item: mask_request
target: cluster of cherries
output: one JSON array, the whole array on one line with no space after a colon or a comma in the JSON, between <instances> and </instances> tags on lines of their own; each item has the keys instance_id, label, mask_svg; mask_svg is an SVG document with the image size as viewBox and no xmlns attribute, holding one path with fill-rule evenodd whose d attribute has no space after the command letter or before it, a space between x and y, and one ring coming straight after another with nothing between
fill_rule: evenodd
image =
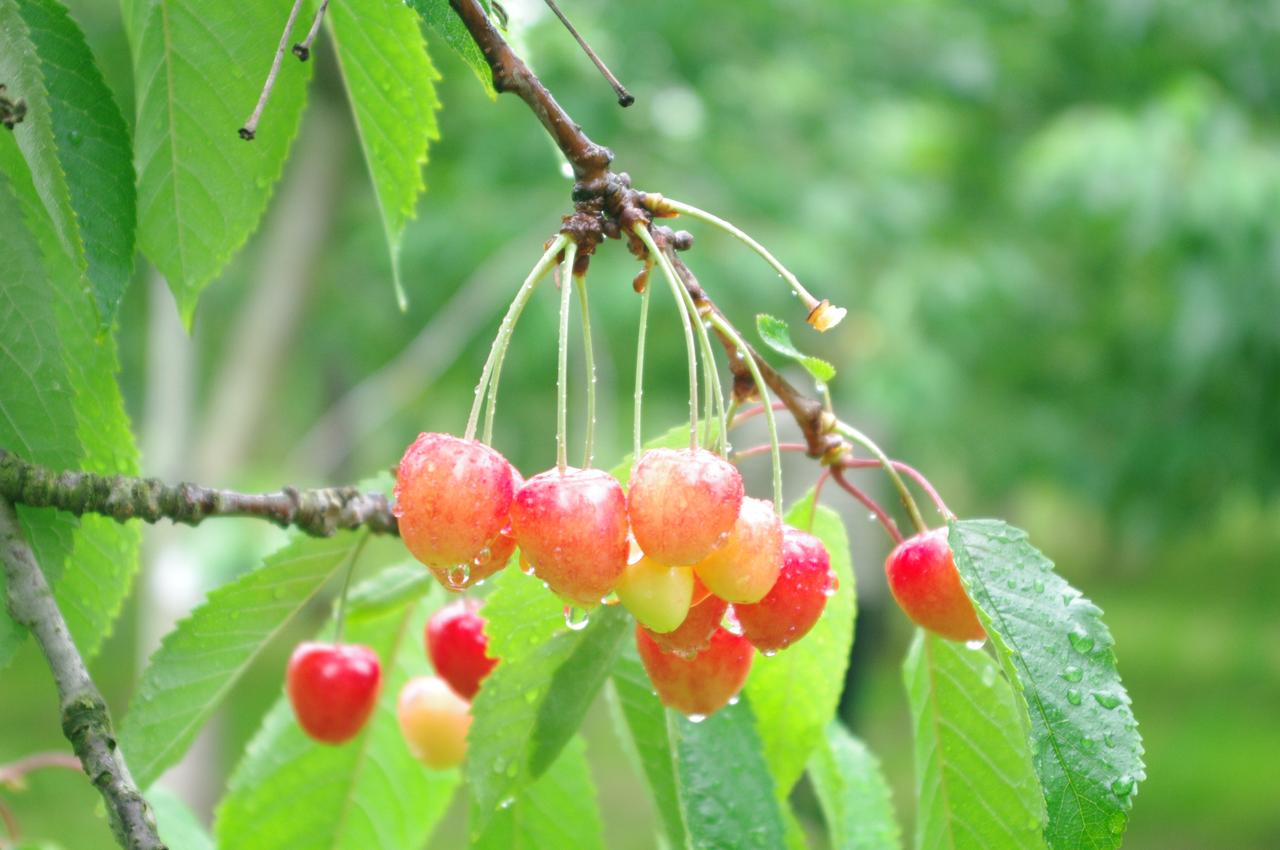
<instances>
[{"instance_id":1,"label":"cluster of cherries","mask_svg":"<svg viewBox=\"0 0 1280 850\"><path fill-rule=\"evenodd\" d=\"M626 491L612 475L598 469L554 468L525 480L499 452L481 442L425 432L407 448L398 468L394 509L405 546L449 589L460 592L504 568L518 545L521 565L576 610L619 601L638 620L635 635L639 656L662 703L697 720L733 701L748 676L756 650L771 656L808 634L838 587L827 550L816 537L783 524L771 502L746 497L739 471L722 457L703 449L653 449L640 456ZM470 720L469 701L493 667L476 601L464 600L439 610L427 627L426 644L438 677L419 677L406 683L397 702L400 725L410 750L426 765L442 769L462 762ZM288 667L287 689L302 728L318 742L340 743L353 737L365 723L377 699L381 671L375 653L363 646L307 643L298 647ZM911 620L956 641L981 639L984 632L960 582L943 528L918 535L898 545L885 564L891 591ZM571 627L584 622L567 615Z\"/></svg>"}]
</instances>

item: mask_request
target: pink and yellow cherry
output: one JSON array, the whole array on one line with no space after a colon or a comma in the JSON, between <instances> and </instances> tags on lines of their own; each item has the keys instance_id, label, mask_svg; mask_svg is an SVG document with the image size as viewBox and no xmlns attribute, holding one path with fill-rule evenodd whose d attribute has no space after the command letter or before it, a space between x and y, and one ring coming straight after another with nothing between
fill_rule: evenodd
<instances>
[{"instance_id":1,"label":"pink and yellow cherry","mask_svg":"<svg viewBox=\"0 0 1280 850\"><path fill-rule=\"evenodd\" d=\"M655 632L668 633L680 626L688 614L693 593L694 579L692 570L687 567L664 565L649 557L641 555L627 565L615 588L620 602L642 625Z\"/></svg>"},{"instance_id":2,"label":"pink and yellow cherry","mask_svg":"<svg viewBox=\"0 0 1280 850\"><path fill-rule=\"evenodd\" d=\"M629 519L636 541L645 554L661 563L688 566L701 561L722 543L737 519L744 496L743 480L736 467L723 458L705 449L663 449L647 451L633 469L627 494Z\"/></svg>"},{"instance_id":3,"label":"pink and yellow cherry","mask_svg":"<svg viewBox=\"0 0 1280 850\"><path fill-rule=\"evenodd\" d=\"M304 642L295 649L287 666L286 691L299 724L307 735L316 741L327 744L341 744L359 733L375 707L381 683L381 671L378 656L369 648L363 645Z\"/></svg>"},{"instance_id":4,"label":"pink and yellow cherry","mask_svg":"<svg viewBox=\"0 0 1280 850\"><path fill-rule=\"evenodd\" d=\"M397 701L397 715L402 735L415 758L428 767L435 769L447 769L461 764L466 756L467 736L472 720L469 703L456 694L443 679L430 676L412 678L403 686Z\"/></svg>"},{"instance_id":5,"label":"pink and yellow cherry","mask_svg":"<svg viewBox=\"0 0 1280 850\"><path fill-rule=\"evenodd\" d=\"M690 607L687 614L676 629L663 633L646 629L650 638L665 652L673 653L689 659L708 647L713 635L719 628L728 608L728 603L710 593L694 575L693 599L702 599Z\"/></svg>"},{"instance_id":6,"label":"pink and yellow cherry","mask_svg":"<svg viewBox=\"0 0 1280 850\"><path fill-rule=\"evenodd\" d=\"M886 571L889 587L898 604L913 622L941 636L958 641L980 640L985 637L985 632L963 587L947 539L947 529L940 528L918 534L900 543L891 553L886 561Z\"/></svg>"},{"instance_id":7,"label":"pink and yellow cherry","mask_svg":"<svg viewBox=\"0 0 1280 850\"><path fill-rule=\"evenodd\" d=\"M692 717L704 717L723 707L740 691L748 676L754 654L751 644L743 637L720 627L712 636L708 647L690 659L664 652L642 627L636 626L636 643L642 663L663 704Z\"/></svg>"},{"instance_id":8,"label":"pink and yellow cherry","mask_svg":"<svg viewBox=\"0 0 1280 850\"><path fill-rule=\"evenodd\" d=\"M748 497L743 500L739 514L728 536L721 546L695 565L694 569L699 578L713 594L731 603L755 603L764 597L774 585L782 567L782 523L771 502Z\"/></svg>"},{"instance_id":9,"label":"pink and yellow cherry","mask_svg":"<svg viewBox=\"0 0 1280 850\"><path fill-rule=\"evenodd\" d=\"M629 549L625 495L616 479L602 470L567 467L563 472L555 468L531 477L518 491L511 509L511 518L514 537L528 563L551 590L572 604L587 609L594 607L612 591L627 565Z\"/></svg>"},{"instance_id":10,"label":"pink and yellow cherry","mask_svg":"<svg viewBox=\"0 0 1280 850\"><path fill-rule=\"evenodd\" d=\"M468 700L474 699L482 681L499 661L487 655L488 640L484 632L485 619L478 613L481 604L477 600L466 599L454 602L436 611L429 620L425 632L425 641L428 655L436 672L460 696Z\"/></svg>"},{"instance_id":11,"label":"pink and yellow cherry","mask_svg":"<svg viewBox=\"0 0 1280 850\"><path fill-rule=\"evenodd\" d=\"M772 589L757 604L735 604L734 610L745 637L758 649L768 654L784 649L807 634L820 617L828 598L836 591L837 581L831 570L829 554L819 539L789 526L784 528L782 569Z\"/></svg>"},{"instance_id":12,"label":"pink and yellow cherry","mask_svg":"<svg viewBox=\"0 0 1280 850\"><path fill-rule=\"evenodd\" d=\"M400 536L413 556L435 571L477 572L490 562L501 531L507 526L515 489L514 470L500 453L481 443L438 433L422 433L406 450L397 469L394 512L398 519ZM462 581L445 583L464 586L470 576L460 576Z\"/></svg>"}]
</instances>

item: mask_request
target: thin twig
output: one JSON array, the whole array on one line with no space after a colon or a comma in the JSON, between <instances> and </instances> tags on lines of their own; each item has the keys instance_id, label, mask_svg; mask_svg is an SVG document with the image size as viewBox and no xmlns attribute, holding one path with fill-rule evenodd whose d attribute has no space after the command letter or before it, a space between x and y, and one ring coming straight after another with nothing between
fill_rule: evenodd
<instances>
[{"instance_id":1,"label":"thin twig","mask_svg":"<svg viewBox=\"0 0 1280 850\"><path fill-rule=\"evenodd\" d=\"M12 784L22 782L27 775L38 770L49 768L61 768L79 772L83 769L80 760L73 754L61 752L43 752L30 755L0 766L0 784Z\"/></svg>"},{"instance_id":2,"label":"thin twig","mask_svg":"<svg viewBox=\"0 0 1280 850\"><path fill-rule=\"evenodd\" d=\"M895 522L876 501L863 491L845 479L842 470L832 467L830 470L832 479L843 489L870 510L875 517L885 529L895 544L902 543L903 537Z\"/></svg>"},{"instance_id":3,"label":"thin twig","mask_svg":"<svg viewBox=\"0 0 1280 850\"><path fill-rule=\"evenodd\" d=\"M258 124L274 86L288 44L288 40L302 4L302 0L295 0L284 28L267 77L258 101L249 118L238 132L240 137L246 141L252 141L255 137Z\"/></svg>"},{"instance_id":4,"label":"thin twig","mask_svg":"<svg viewBox=\"0 0 1280 850\"><path fill-rule=\"evenodd\" d=\"M554 0L545 0L546 4L553 12L578 43L581 48L609 83L614 91L620 106L625 108L635 103L635 98L620 82L585 40L561 10Z\"/></svg>"},{"instance_id":5,"label":"thin twig","mask_svg":"<svg viewBox=\"0 0 1280 850\"><path fill-rule=\"evenodd\" d=\"M323 0L316 12L309 30L303 42L295 44L292 49L293 54L302 62L306 62L310 58L311 49L320 27L330 0Z\"/></svg>"}]
</instances>

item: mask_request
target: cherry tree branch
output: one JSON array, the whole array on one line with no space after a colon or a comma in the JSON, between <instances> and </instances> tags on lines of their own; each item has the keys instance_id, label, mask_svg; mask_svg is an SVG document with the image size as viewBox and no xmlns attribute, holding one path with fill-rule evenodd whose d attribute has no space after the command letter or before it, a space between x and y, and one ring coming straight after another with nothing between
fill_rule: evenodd
<instances>
[{"instance_id":1,"label":"cherry tree branch","mask_svg":"<svg viewBox=\"0 0 1280 850\"><path fill-rule=\"evenodd\" d=\"M162 519L194 526L211 517L247 517L263 519L281 527L292 527L311 536L326 537L339 530L363 528L378 534L398 534L398 523L385 496L349 486L308 490L286 487L273 493L251 494L187 483L169 484L154 479L125 476L109 476L78 471L56 472L0 449L0 499L35 507L51 507L77 515L88 513L105 515L121 522L137 518L152 524Z\"/></svg>"},{"instance_id":2,"label":"cherry tree branch","mask_svg":"<svg viewBox=\"0 0 1280 850\"><path fill-rule=\"evenodd\" d=\"M8 604L13 620L32 631L53 674L60 698L62 727L91 783L102 793L114 835L121 846L130 850L166 850L157 833L154 814L139 790L118 747L107 707L74 643L48 583L24 535L11 502L0 497L0 556L7 580Z\"/></svg>"}]
</instances>

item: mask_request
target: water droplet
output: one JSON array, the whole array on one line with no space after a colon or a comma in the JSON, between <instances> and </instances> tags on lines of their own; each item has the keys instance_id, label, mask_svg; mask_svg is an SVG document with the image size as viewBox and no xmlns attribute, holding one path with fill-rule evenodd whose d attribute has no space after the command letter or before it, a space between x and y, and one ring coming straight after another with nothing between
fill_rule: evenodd
<instances>
[{"instance_id":1,"label":"water droplet","mask_svg":"<svg viewBox=\"0 0 1280 850\"><path fill-rule=\"evenodd\" d=\"M1060 677L1068 682L1080 682L1083 677L1083 671L1078 667L1073 665L1065 668Z\"/></svg>"},{"instance_id":2,"label":"water droplet","mask_svg":"<svg viewBox=\"0 0 1280 850\"><path fill-rule=\"evenodd\" d=\"M986 638L967 641L965 643L966 648L972 650L982 650L986 642Z\"/></svg>"},{"instance_id":3,"label":"water droplet","mask_svg":"<svg viewBox=\"0 0 1280 850\"><path fill-rule=\"evenodd\" d=\"M1111 783L1111 790L1119 797L1123 798L1129 796L1133 791L1136 785L1135 780L1130 776L1126 774L1119 777Z\"/></svg>"},{"instance_id":4,"label":"water droplet","mask_svg":"<svg viewBox=\"0 0 1280 850\"><path fill-rule=\"evenodd\" d=\"M1078 628L1068 634L1069 639L1072 646L1076 651L1082 654L1087 654L1093 649L1095 640L1083 630Z\"/></svg>"},{"instance_id":5,"label":"water droplet","mask_svg":"<svg viewBox=\"0 0 1280 850\"><path fill-rule=\"evenodd\" d=\"M514 796L509 796L499 802L498 807L501 811L509 808L513 805L514 800Z\"/></svg>"},{"instance_id":6,"label":"water droplet","mask_svg":"<svg viewBox=\"0 0 1280 850\"><path fill-rule=\"evenodd\" d=\"M728 701L728 705L733 706L737 705L740 701L741 697L740 694L734 694Z\"/></svg>"},{"instance_id":7,"label":"water droplet","mask_svg":"<svg viewBox=\"0 0 1280 850\"><path fill-rule=\"evenodd\" d=\"M472 565L477 567L481 566L491 559L492 555L492 550L486 546L480 550L472 561Z\"/></svg>"},{"instance_id":8,"label":"water droplet","mask_svg":"<svg viewBox=\"0 0 1280 850\"><path fill-rule=\"evenodd\" d=\"M1045 592L1045 585L1043 581L1039 579L1035 579L1032 584L1032 591L1038 594Z\"/></svg>"},{"instance_id":9,"label":"water droplet","mask_svg":"<svg viewBox=\"0 0 1280 850\"><path fill-rule=\"evenodd\" d=\"M1096 702L1104 708L1110 710L1114 709L1120 705L1121 701L1119 697L1114 694L1103 692L1094 692L1093 695Z\"/></svg>"},{"instance_id":10,"label":"water droplet","mask_svg":"<svg viewBox=\"0 0 1280 850\"><path fill-rule=\"evenodd\" d=\"M687 717L690 722L696 724L703 722L706 719L707 715L703 714L698 714L689 714Z\"/></svg>"},{"instance_id":11,"label":"water droplet","mask_svg":"<svg viewBox=\"0 0 1280 850\"><path fill-rule=\"evenodd\" d=\"M584 609L573 606L565 606L564 611L564 616L566 627L574 631L579 631L585 628L589 623L589 613Z\"/></svg>"},{"instance_id":12,"label":"water droplet","mask_svg":"<svg viewBox=\"0 0 1280 850\"><path fill-rule=\"evenodd\" d=\"M567 162L562 162L560 168L561 176L567 179L572 179L574 176L573 168L571 164Z\"/></svg>"},{"instance_id":13,"label":"water droplet","mask_svg":"<svg viewBox=\"0 0 1280 850\"><path fill-rule=\"evenodd\" d=\"M83 140L83 137L81 132L77 130L71 130L68 135L68 140L72 146L79 146Z\"/></svg>"},{"instance_id":14,"label":"water droplet","mask_svg":"<svg viewBox=\"0 0 1280 850\"><path fill-rule=\"evenodd\" d=\"M996 679L996 668L993 666L988 666L984 668L981 679L982 683L985 687L991 687L994 683Z\"/></svg>"},{"instance_id":15,"label":"water droplet","mask_svg":"<svg viewBox=\"0 0 1280 850\"><path fill-rule=\"evenodd\" d=\"M1110 733L1104 733L1104 741L1105 745L1109 748L1115 748L1115 743L1114 736Z\"/></svg>"},{"instance_id":16,"label":"water droplet","mask_svg":"<svg viewBox=\"0 0 1280 850\"><path fill-rule=\"evenodd\" d=\"M1113 834L1119 835L1123 832L1127 823L1127 818L1125 814L1121 812L1115 812L1107 819L1107 824L1109 831Z\"/></svg>"},{"instance_id":17,"label":"water droplet","mask_svg":"<svg viewBox=\"0 0 1280 850\"><path fill-rule=\"evenodd\" d=\"M767 650L763 650L761 654L765 657L771 658L777 655L778 649L769 649Z\"/></svg>"},{"instance_id":18,"label":"water droplet","mask_svg":"<svg viewBox=\"0 0 1280 850\"><path fill-rule=\"evenodd\" d=\"M469 564L459 564L448 569L446 573L446 582L450 590L459 591L466 587L470 577L470 570L471 568Z\"/></svg>"},{"instance_id":19,"label":"water droplet","mask_svg":"<svg viewBox=\"0 0 1280 850\"><path fill-rule=\"evenodd\" d=\"M1069 703L1074 706L1078 706L1082 704L1082 694L1078 689L1072 688L1067 691L1066 698Z\"/></svg>"}]
</instances>

